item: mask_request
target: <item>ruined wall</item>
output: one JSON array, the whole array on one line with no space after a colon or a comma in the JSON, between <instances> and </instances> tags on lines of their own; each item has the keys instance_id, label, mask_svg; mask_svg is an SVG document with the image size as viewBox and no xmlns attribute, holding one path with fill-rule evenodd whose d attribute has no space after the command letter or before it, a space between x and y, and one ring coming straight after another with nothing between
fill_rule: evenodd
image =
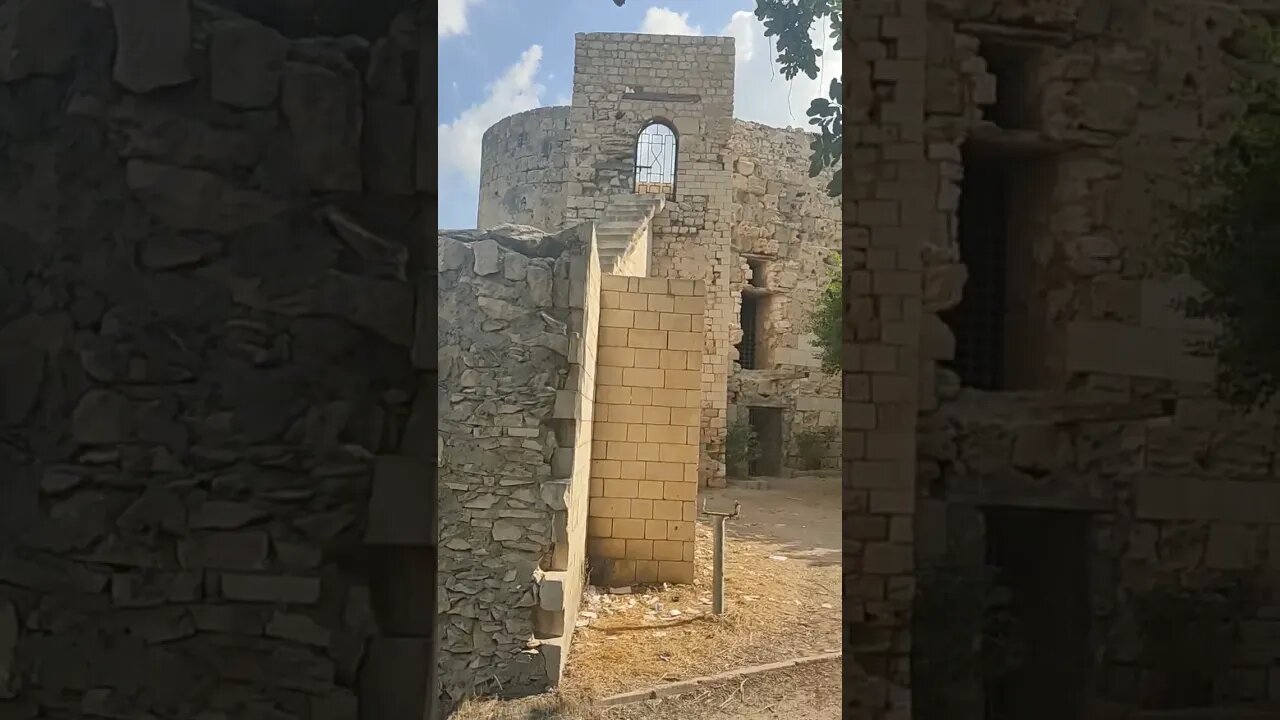
<instances>
[{"instance_id":1,"label":"ruined wall","mask_svg":"<svg viewBox=\"0 0 1280 720\"><path fill-rule=\"evenodd\" d=\"M588 533L593 583L613 586L655 582L692 583L694 578L694 548L698 481L700 377L704 299L701 281L604 275L602 279L599 357Z\"/></svg>"},{"instance_id":2,"label":"ruined wall","mask_svg":"<svg viewBox=\"0 0 1280 720\"><path fill-rule=\"evenodd\" d=\"M653 222L651 276L701 280L706 288L705 341L702 374L703 482L724 483L723 446L727 422L727 384L734 305L731 289L731 180L725 152L732 128L733 39L723 38L594 33L576 35L574 94L570 114L571 148L570 168L575 182L569 193L567 217L572 221L602 219L610 194L632 192L636 138L645 126L655 119L669 122L677 132L678 152L675 198Z\"/></svg>"},{"instance_id":3,"label":"ruined wall","mask_svg":"<svg viewBox=\"0 0 1280 720\"><path fill-rule=\"evenodd\" d=\"M1231 96L1233 69L1248 70L1250 46L1241 38L1249 19L1228 5L1189 2L1117 5L1108 16L1081 2L1046 6L1000 1L936 16L929 23L927 98L930 154L943 161L943 196L960 201L963 141L997 151L1019 150L1036 165L1043 222L1022 228L1032 252L1024 268L1030 293L1015 296L1031 309L1040 334L1025 346L1024 393L960 391L957 374L933 365L951 360L957 337L935 313L958 303L965 274L954 217L933 236L925 254L925 333L921 345L923 404L939 408L922 418L918 539L929 555L951 551L979 564L981 533L966 538L962 528L981 528L980 503L1055 507L1093 514L1091 646L1101 660L1088 678L1095 697L1133 707L1153 701L1152 670L1137 639L1139 603L1153 587L1206 587L1239 581L1258 590L1253 606L1245 610L1237 656L1214 690L1219 703L1280 699L1280 674L1265 647L1277 636L1277 527L1274 416L1231 413L1211 399L1212 359L1191 357L1185 344L1206 330L1179 317L1169 302L1189 290L1184 280L1159 276L1160 246L1168 238L1167 207L1189 201L1188 160L1226 130L1240 99ZM982 127L982 109L1003 99L981 53L1012 42L1036 49L1027 62L1032 93L1018 128Z\"/></svg>"},{"instance_id":4,"label":"ruined wall","mask_svg":"<svg viewBox=\"0 0 1280 720\"><path fill-rule=\"evenodd\" d=\"M486 131L482 139L482 154L477 227L487 229L505 223L521 224L546 229L560 228L564 224L567 198L572 179L569 167L569 107L543 107L512 115L497 122Z\"/></svg>"},{"instance_id":5,"label":"ruined wall","mask_svg":"<svg viewBox=\"0 0 1280 720\"><path fill-rule=\"evenodd\" d=\"M550 236L531 228L508 226L496 231L453 231L439 237L439 352L442 395L438 418L442 452L439 488L442 655L440 660L442 689L454 702L466 693L526 695L556 684L565 659L582 586L594 374L593 332L584 333L586 322L597 322L595 305L582 303L590 280L593 288L590 226Z\"/></svg>"},{"instance_id":6,"label":"ruined wall","mask_svg":"<svg viewBox=\"0 0 1280 720\"><path fill-rule=\"evenodd\" d=\"M429 277L415 268L428 237L425 203L427 138L426 21L403 16L383 40L291 39L203 4L13 0L0 6L0 129L4 187L0 196L0 438L0 696L4 714L19 717L393 717L399 708L422 713L429 673L432 592L416 592L412 583L426 574L432 506L423 492L434 455L428 431L414 425L414 403L430 404L432 359L412 356L416 296L434 296ZM387 597L408 598L416 608L389 607ZM398 512L378 514L379 496ZM382 572L397 557L411 566Z\"/></svg>"},{"instance_id":7,"label":"ruined wall","mask_svg":"<svg viewBox=\"0 0 1280 720\"><path fill-rule=\"evenodd\" d=\"M731 347L732 370L728 385L730 405L782 407L786 466L799 468L802 463L795 438L800 431L828 430L832 434L821 466L839 468L840 377L823 372L808 327L809 317L829 279L829 261L840 248L839 200L828 195L829 172L812 179L808 174L810 134L800 131L780 130L754 123L735 121L727 152L735 159L732 176L734 207L732 233L735 259L730 288L735 305L729 342L736 345L741 339L741 294L752 281L766 288L760 353L765 361L761 369L743 370L737 362L737 349ZM753 278L747 257L762 264L764 278Z\"/></svg>"}]
</instances>

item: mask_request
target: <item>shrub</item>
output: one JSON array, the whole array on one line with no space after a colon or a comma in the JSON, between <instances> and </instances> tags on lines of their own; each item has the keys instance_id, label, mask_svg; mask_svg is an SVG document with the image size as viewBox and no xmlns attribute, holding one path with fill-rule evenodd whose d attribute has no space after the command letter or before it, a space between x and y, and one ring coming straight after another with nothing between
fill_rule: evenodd
<instances>
[{"instance_id":1,"label":"shrub","mask_svg":"<svg viewBox=\"0 0 1280 720\"><path fill-rule=\"evenodd\" d=\"M1154 672L1157 687L1148 688L1147 704L1157 709L1174 709L1211 706L1214 701L1214 682L1221 669L1229 667L1239 640L1239 618L1246 612L1244 588L1224 586L1215 588L1179 588L1159 587L1134 598L1144 665Z\"/></svg>"},{"instance_id":2,"label":"shrub","mask_svg":"<svg viewBox=\"0 0 1280 720\"><path fill-rule=\"evenodd\" d=\"M749 423L738 421L729 424L726 440L726 461L727 471L730 476L743 478L748 475L750 464L761 456L761 452L755 430Z\"/></svg>"},{"instance_id":3,"label":"shrub","mask_svg":"<svg viewBox=\"0 0 1280 720\"><path fill-rule=\"evenodd\" d=\"M816 470L822 467L823 460L827 457L834 431L830 428L807 428L797 432L795 437L798 449L801 470Z\"/></svg>"}]
</instances>

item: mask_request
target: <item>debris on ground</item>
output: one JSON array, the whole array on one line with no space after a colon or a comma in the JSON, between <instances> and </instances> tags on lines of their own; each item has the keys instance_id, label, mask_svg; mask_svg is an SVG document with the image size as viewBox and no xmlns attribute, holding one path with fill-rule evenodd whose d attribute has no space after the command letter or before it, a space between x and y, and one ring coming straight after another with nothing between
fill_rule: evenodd
<instances>
[{"instance_id":1,"label":"debris on ground","mask_svg":"<svg viewBox=\"0 0 1280 720\"><path fill-rule=\"evenodd\" d=\"M717 616L712 613L712 527L703 521L697 527L695 583L691 586L668 585L630 586L627 593L614 592L620 588L589 587L584 593L563 686L585 695L599 697L748 666L835 651L841 648L840 604L841 582L840 565L828 559L839 554L839 504L817 502L811 497L798 502L780 494L758 491L752 493L773 505L767 509L776 513L788 507L798 516L820 516L832 508L822 536L798 522L773 522L774 517L757 517L755 523L727 524L725 570L725 614ZM785 538L777 537L777 528L786 529Z\"/></svg>"}]
</instances>

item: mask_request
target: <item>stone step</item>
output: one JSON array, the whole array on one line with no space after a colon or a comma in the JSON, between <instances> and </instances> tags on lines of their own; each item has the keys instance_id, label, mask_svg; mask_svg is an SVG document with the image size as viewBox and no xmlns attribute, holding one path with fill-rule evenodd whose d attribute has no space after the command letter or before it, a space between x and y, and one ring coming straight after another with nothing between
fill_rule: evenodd
<instances>
[{"instance_id":1,"label":"stone step","mask_svg":"<svg viewBox=\"0 0 1280 720\"><path fill-rule=\"evenodd\" d=\"M629 243L636 235L635 228L623 231L611 231L603 232L597 231L596 236L597 240L602 242L608 240L621 240Z\"/></svg>"},{"instance_id":2,"label":"stone step","mask_svg":"<svg viewBox=\"0 0 1280 720\"><path fill-rule=\"evenodd\" d=\"M604 221L644 223L652 217L652 213L642 213L630 210L607 208L602 219Z\"/></svg>"},{"instance_id":3,"label":"stone step","mask_svg":"<svg viewBox=\"0 0 1280 720\"><path fill-rule=\"evenodd\" d=\"M605 221L596 225L596 229L597 235L613 233L633 235L638 230L642 227L643 223L624 222L612 221Z\"/></svg>"}]
</instances>

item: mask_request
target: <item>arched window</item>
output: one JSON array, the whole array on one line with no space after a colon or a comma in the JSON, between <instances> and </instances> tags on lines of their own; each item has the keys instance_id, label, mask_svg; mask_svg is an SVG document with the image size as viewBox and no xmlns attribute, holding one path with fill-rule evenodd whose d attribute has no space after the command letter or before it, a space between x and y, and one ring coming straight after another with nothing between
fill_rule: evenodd
<instances>
[{"instance_id":1,"label":"arched window","mask_svg":"<svg viewBox=\"0 0 1280 720\"><path fill-rule=\"evenodd\" d=\"M670 199L674 199L677 151L677 138L672 127L663 122L655 121L647 125L638 136L636 150L634 192L641 193L662 194Z\"/></svg>"}]
</instances>

